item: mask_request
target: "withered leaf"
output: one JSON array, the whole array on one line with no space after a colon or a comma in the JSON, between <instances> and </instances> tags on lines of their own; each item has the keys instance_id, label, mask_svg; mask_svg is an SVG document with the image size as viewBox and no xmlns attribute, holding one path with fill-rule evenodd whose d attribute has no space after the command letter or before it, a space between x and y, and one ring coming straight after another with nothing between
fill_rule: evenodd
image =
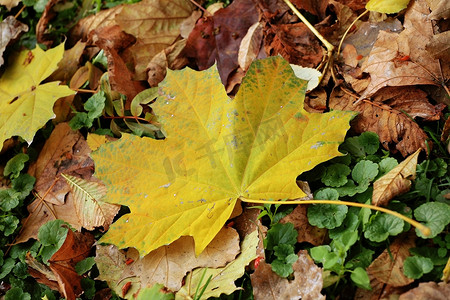
<instances>
[{"instance_id":1,"label":"withered leaf","mask_svg":"<svg viewBox=\"0 0 450 300\"><path fill-rule=\"evenodd\" d=\"M0 66L2 66L4 62L3 55L4 50L5 52L6 47L19 37L21 33L28 31L28 26L18 21L12 16L7 16L0 24L0 32L1 36L0 43Z\"/></svg>"},{"instance_id":2,"label":"withered leaf","mask_svg":"<svg viewBox=\"0 0 450 300\"><path fill-rule=\"evenodd\" d=\"M30 214L23 225L23 230L17 240L18 243L27 241L30 238L36 238L40 226L51 220L60 219L65 221L78 230L83 226L77 216L73 197L70 192L70 188L66 181L60 176L63 173L78 177L86 180L91 181L94 170L94 164L89 155L91 151L82 135L78 132L72 131L67 123L62 123L57 125L44 146L36 162L30 166L29 173L37 178L35 188L36 194L40 196L27 207Z\"/></svg>"},{"instance_id":3,"label":"withered leaf","mask_svg":"<svg viewBox=\"0 0 450 300\"><path fill-rule=\"evenodd\" d=\"M255 3L251 0L237 0L227 7L216 12L213 16L206 19L200 19L188 38L186 46L186 55L195 61L200 70L206 69L212 66L216 60L221 79L224 85L228 83L228 78L233 71L238 68L238 53L241 42L250 27L257 22L259 18Z\"/></svg>"},{"instance_id":4,"label":"withered leaf","mask_svg":"<svg viewBox=\"0 0 450 300\"><path fill-rule=\"evenodd\" d=\"M403 263L406 258L410 256L409 249L415 246L415 234L410 232L411 233L405 233L397 237L393 243L389 246L389 252L387 249L373 261L367 269L369 276L373 276L381 282L395 287L408 285L414 281L413 279L406 277L403 273Z\"/></svg>"},{"instance_id":5,"label":"withered leaf","mask_svg":"<svg viewBox=\"0 0 450 300\"><path fill-rule=\"evenodd\" d=\"M405 157L410 154L414 153L418 149L427 149L425 142L428 138L425 132L421 129L417 123L413 121L405 114L379 102L359 101L355 98L339 89L333 89L329 103L330 108L337 110L351 110L361 113L353 120L352 127L358 134L367 131L371 131L377 133L384 148L388 150L398 151Z\"/></svg>"},{"instance_id":6,"label":"withered leaf","mask_svg":"<svg viewBox=\"0 0 450 300\"><path fill-rule=\"evenodd\" d=\"M428 18L429 10L425 0L413 1L411 7L406 11L404 23L404 30L400 33L380 31L368 58L362 66L362 70L370 74L371 78L370 84L361 96L363 98L372 96L376 91L385 86L400 86L422 84L438 85L445 82L445 78L450 74L443 74L439 60L435 58L426 50L426 46L430 41L433 35L433 26ZM404 56L408 56L408 60L398 59ZM443 79L441 75L445 75Z\"/></svg>"},{"instance_id":7,"label":"withered leaf","mask_svg":"<svg viewBox=\"0 0 450 300\"><path fill-rule=\"evenodd\" d=\"M167 246L163 246L153 251L141 258L137 250L131 247L127 252L121 251L116 247L108 246L97 246L97 255L96 259L100 272L100 279L107 281L112 289L117 290L125 283L123 279L133 278L134 284L142 287L154 285L156 283L160 283L172 291L177 291L181 288L183 278L190 270L200 267L218 268L233 260L239 252L239 237L236 231L225 226L201 254L197 257L195 256L194 245L194 240L190 237L184 236ZM115 270L111 274L110 269ZM132 262L127 264L127 260Z\"/></svg>"},{"instance_id":8,"label":"withered leaf","mask_svg":"<svg viewBox=\"0 0 450 300\"><path fill-rule=\"evenodd\" d=\"M409 191L411 184L411 179L415 178L417 162L417 159L420 152L420 149L411 155L398 165L386 174L374 182L373 187L372 204L378 206L386 206L391 199L408 191Z\"/></svg>"},{"instance_id":9,"label":"withered leaf","mask_svg":"<svg viewBox=\"0 0 450 300\"><path fill-rule=\"evenodd\" d=\"M438 283L434 282L424 282L419 284L419 286L399 296L399 300L415 300L419 299L438 300L447 300L450 294L450 283L446 283L442 282Z\"/></svg>"},{"instance_id":10,"label":"withered leaf","mask_svg":"<svg viewBox=\"0 0 450 300\"><path fill-rule=\"evenodd\" d=\"M293 265L295 279L291 281L285 278L282 278L272 271L271 266L263 261L261 261L258 267L253 274L250 275L253 288L253 291L255 300L263 300L272 299L276 300L281 299L291 299L314 300L325 299L325 296L321 295L322 283L322 269L316 266L313 261L309 256L306 250L301 250L298 254L299 258Z\"/></svg>"},{"instance_id":11,"label":"withered leaf","mask_svg":"<svg viewBox=\"0 0 450 300\"><path fill-rule=\"evenodd\" d=\"M57 289L66 299L75 300L77 296L81 295L83 290L81 284L81 275L78 275L75 269L75 265L80 261L84 259L89 255L92 246L94 242L94 238L91 234L87 233L74 232L69 229L65 240L61 247L49 260L49 267L46 266L38 262L28 254L26 260L29 266L30 273L37 281L46 285L52 289Z\"/></svg>"}]
</instances>

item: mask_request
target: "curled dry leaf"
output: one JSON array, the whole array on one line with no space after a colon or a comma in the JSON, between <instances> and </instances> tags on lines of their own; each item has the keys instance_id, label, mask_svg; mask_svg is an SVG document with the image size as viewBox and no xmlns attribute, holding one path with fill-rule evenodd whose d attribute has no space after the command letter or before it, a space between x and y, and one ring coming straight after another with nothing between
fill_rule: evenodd
<instances>
[{"instance_id":1,"label":"curled dry leaf","mask_svg":"<svg viewBox=\"0 0 450 300\"><path fill-rule=\"evenodd\" d=\"M387 249L373 261L367 269L368 275L374 277L381 282L396 287L408 285L414 281L414 280L405 276L403 272L403 264L405 259L410 256L409 249L415 247L415 235L413 231L408 233L405 233L397 237L394 242L390 245L389 250Z\"/></svg>"},{"instance_id":2,"label":"curled dry leaf","mask_svg":"<svg viewBox=\"0 0 450 300\"><path fill-rule=\"evenodd\" d=\"M77 296L81 295L83 290L81 284L81 276L75 270L75 265L82 260L88 257L95 239L91 234L87 233L73 232L69 228L65 241L58 251L48 260L50 266L48 267L36 261L31 255L27 255L26 261L29 266L30 273L38 282L46 285L52 289L57 289L66 299L75 300Z\"/></svg>"},{"instance_id":3,"label":"curled dry leaf","mask_svg":"<svg viewBox=\"0 0 450 300\"><path fill-rule=\"evenodd\" d=\"M438 283L434 282L424 282L419 284L419 286L401 295L398 299L401 300L415 300L419 299L438 300L447 300L450 294L450 283L446 283L442 282Z\"/></svg>"},{"instance_id":4,"label":"curled dry leaf","mask_svg":"<svg viewBox=\"0 0 450 300\"><path fill-rule=\"evenodd\" d=\"M49 48L53 43L53 39L46 33L48 32L47 27L50 21L56 16L56 12L54 10L53 12L53 7L61 1L59 0L49 0L46 4L43 12L36 26L36 36L37 42L45 45Z\"/></svg>"},{"instance_id":5,"label":"curled dry leaf","mask_svg":"<svg viewBox=\"0 0 450 300\"><path fill-rule=\"evenodd\" d=\"M293 265L294 275L295 279L289 281L288 279L280 277L272 271L270 264L261 261L258 267L253 274L250 275L255 300L267 300L271 299L275 300L282 299L292 299L313 300L326 299L320 292L323 284L322 275L322 269L316 266L313 261L309 256L306 250L301 250L298 254L299 258Z\"/></svg>"},{"instance_id":6,"label":"curled dry leaf","mask_svg":"<svg viewBox=\"0 0 450 300\"><path fill-rule=\"evenodd\" d=\"M265 258L265 252L263 242L265 238L267 231L267 226L262 225L261 221L258 217L262 210L256 208L252 208L248 206L244 209L243 213L234 219L233 218L234 227L237 231L242 241L247 235L257 230L258 230L259 242L256 251L258 257Z\"/></svg>"},{"instance_id":7,"label":"curled dry leaf","mask_svg":"<svg viewBox=\"0 0 450 300\"><path fill-rule=\"evenodd\" d=\"M1 37L0 42L0 66L4 65L3 53L8 45L15 41L23 32L28 32L28 26L18 21L12 16L9 16L3 20L0 24L0 33Z\"/></svg>"},{"instance_id":8,"label":"curled dry leaf","mask_svg":"<svg viewBox=\"0 0 450 300\"><path fill-rule=\"evenodd\" d=\"M227 7L218 11L211 17L204 19L200 19L188 38L186 46L186 53L187 57L193 59L201 71L210 67L217 61L217 66L223 84L226 85L230 74L239 67L238 60L238 54L241 43L249 28L259 20L257 9L255 3L251 0L239 0L233 2Z\"/></svg>"},{"instance_id":9,"label":"curled dry leaf","mask_svg":"<svg viewBox=\"0 0 450 300\"><path fill-rule=\"evenodd\" d=\"M327 6L321 5L322 9L322 21L314 26L328 41L334 45L338 45L347 28L349 27L357 16L356 10L363 12L359 9L351 8L355 6L350 4L357 4L358 1L339 0L341 1L328 0L326 1L311 1L315 3L318 2L326 3ZM357 21L354 25L358 27L361 21ZM369 42L366 38L366 43ZM301 0L301 2L306 2L303 0ZM323 11L323 6L325 8Z\"/></svg>"},{"instance_id":10,"label":"curled dry leaf","mask_svg":"<svg viewBox=\"0 0 450 300\"><path fill-rule=\"evenodd\" d=\"M250 27L242 40L239 48L238 57L238 62L241 69L247 70L251 63L258 55L260 51L263 34L263 29L260 23L258 22Z\"/></svg>"},{"instance_id":11,"label":"curled dry leaf","mask_svg":"<svg viewBox=\"0 0 450 300\"><path fill-rule=\"evenodd\" d=\"M155 55L147 66L147 80L151 87L155 87L164 79L166 75L167 69L175 70L180 69L187 65L188 61L183 52L186 44L186 39L182 39L174 43L174 44Z\"/></svg>"},{"instance_id":12,"label":"curled dry leaf","mask_svg":"<svg viewBox=\"0 0 450 300\"><path fill-rule=\"evenodd\" d=\"M442 129L441 140L442 142L447 141L448 137L449 139L450 131L450 117L448 118L447 118L446 122L445 122L443 130Z\"/></svg>"},{"instance_id":13,"label":"curled dry leaf","mask_svg":"<svg viewBox=\"0 0 450 300\"><path fill-rule=\"evenodd\" d=\"M120 291L126 279L133 278L133 284L142 287L152 286L156 283L160 283L172 291L177 291L181 288L183 279L187 272L199 267L205 267L218 268L233 260L239 252L239 237L236 231L225 226L201 254L196 258L194 248L194 242L192 238L186 236L182 237L168 246L163 246L140 258L137 249L131 248L125 252L113 246L103 246L97 245L97 253L96 260L100 273L99 279L107 281L111 289L115 291ZM132 262L127 264L127 260Z\"/></svg>"},{"instance_id":14,"label":"curled dry leaf","mask_svg":"<svg viewBox=\"0 0 450 300\"><path fill-rule=\"evenodd\" d=\"M412 120L405 114L379 102L359 101L357 104L357 99L339 89L334 89L330 97L329 106L335 110L351 110L361 113L353 120L352 127L358 134L367 131L371 131L377 133L384 148L388 150L399 151L405 157L410 154L421 148L427 150L425 142L428 138L425 132Z\"/></svg>"},{"instance_id":15,"label":"curled dry leaf","mask_svg":"<svg viewBox=\"0 0 450 300\"><path fill-rule=\"evenodd\" d=\"M426 50L426 46L430 41L433 36L433 26L428 18L429 10L425 0L413 1L409 9L406 11L404 23L404 30L400 33L380 31L368 58L363 65L363 71L369 73L371 77L371 82L367 88L361 96L361 98L366 98L372 96L376 91L385 86L400 86L422 84L438 85L443 83L449 74L442 73L442 69L439 60L435 58ZM408 56L408 61L402 58Z\"/></svg>"},{"instance_id":16,"label":"curled dry leaf","mask_svg":"<svg viewBox=\"0 0 450 300\"><path fill-rule=\"evenodd\" d=\"M126 96L127 98L125 109L129 109L129 106L133 98L140 92L146 88L141 82L133 80L133 73L128 68L125 61L119 54L122 50L128 47L135 42L135 38L133 36L122 31L119 26L115 25L116 26L102 27L101 29L91 32L90 39L92 39L93 43L105 51L108 62L108 74L112 89Z\"/></svg>"},{"instance_id":17,"label":"curled dry leaf","mask_svg":"<svg viewBox=\"0 0 450 300\"><path fill-rule=\"evenodd\" d=\"M411 179L415 178L418 155L422 149L418 149L415 153L411 155L398 165L386 174L374 182L373 189L372 200L372 204L378 206L386 206L391 199L408 191L409 191L411 184Z\"/></svg>"}]
</instances>

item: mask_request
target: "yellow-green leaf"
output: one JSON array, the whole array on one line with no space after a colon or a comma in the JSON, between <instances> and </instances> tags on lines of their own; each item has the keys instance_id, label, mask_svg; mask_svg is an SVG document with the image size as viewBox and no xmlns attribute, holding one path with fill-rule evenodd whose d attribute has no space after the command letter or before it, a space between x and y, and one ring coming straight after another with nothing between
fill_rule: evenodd
<instances>
[{"instance_id":1,"label":"yellow-green leaf","mask_svg":"<svg viewBox=\"0 0 450 300\"><path fill-rule=\"evenodd\" d=\"M10 60L10 63L0 80L0 149L4 140L14 136L20 136L29 143L31 143L36 132L39 129L50 119L54 117L53 105L59 98L73 94L75 93L66 86L59 86L59 82L51 82L40 85L40 83L49 76L57 69L58 62L62 59L64 51L64 45L62 44L45 52L37 46L34 50L29 50L23 51Z\"/></svg>"},{"instance_id":2,"label":"yellow-green leaf","mask_svg":"<svg viewBox=\"0 0 450 300\"><path fill-rule=\"evenodd\" d=\"M410 0L370 0L366 5L366 9L370 11L373 11L381 13L385 13L389 14L396 13L406 8Z\"/></svg>"},{"instance_id":3,"label":"yellow-green leaf","mask_svg":"<svg viewBox=\"0 0 450 300\"><path fill-rule=\"evenodd\" d=\"M193 299L197 289L199 285L198 291L202 291L205 286L209 277L210 279L203 294L199 299L208 299L212 297L218 297L222 294L226 294L228 295L238 289L235 285L234 282L244 274L245 268L249 263L257 257L256 250L259 241L258 236L258 232L254 230L254 232L246 236L243 241L241 247L241 254L233 261L229 263L224 267L215 269L211 268L202 268L196 269L188 274L185 281L186 283L177 293L175 299Z\"/></svg>"},{"instance_id":4,"label":"yellow-green leaf","mask_svg":"<svg viewBox=\"0 0 450 300\"><path fill-rule=\"evenodd\" d=\"M297 78L288 63L280 57L273 57L263 60L255 61L250 67L235 98L231 99L227 96L215 66L200 73L187 68L180 71L168 71L166 78L160 85L162 94L152 106L168 137L163 141L123 134L121 140L101 146L93 155L96 167L96 176L103 180L108 188L107 201L128 206L132 212L118 220L102 238L101 242L112 243L122 248L135 246L143 255L162 245L168 244L184 235L193 236L197 255L203 250L219 231L231 214L238 199L250 200L271 199L296 199L306 195L296 185L296 176L320 163L339 155L338 146L343 140L354 113L337 111L321 114L307 113L302 106L307 82Z\"/></svg>"}]
</instances>

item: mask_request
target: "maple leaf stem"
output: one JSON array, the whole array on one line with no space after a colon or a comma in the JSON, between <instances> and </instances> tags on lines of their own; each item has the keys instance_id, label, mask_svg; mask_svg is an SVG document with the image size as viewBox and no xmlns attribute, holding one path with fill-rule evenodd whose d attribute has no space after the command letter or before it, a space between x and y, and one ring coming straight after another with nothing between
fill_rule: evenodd
<instances>
[{"instance_id":1,"label":"maple leaf stem","mask_svg":"<svg viewBox=\"0 0 450 300\"><path fill-rule=\"evenodd\" d=\"M81 89L73 88L71 89L77 92L81 92L90 93L94 94L98 92L94 90L85 89Z\"/></svg>"},{"instance_id":2,"label":"maple leaf stem","mask_svg":"<svg viewBox=\"0 0 450 300\"><path fill-rule=\"evenodd\" d=\"M370 11L366 9L366 10L357 17L348 27L341 39L337 50L337 55L338 57L344 40L350 30L357 21L363 16L369 12Z\"/></svg>"},{"instance_id":3,"label":"maple leaf stem","mask_svg":"<svg viewBox=\"0 0 450 300\"><path fill-rule=\"evenodd\" d=\"M23 5L16 15L15 14L14 19L17 19L24 10L26 7L27 6Z\"/></svg>"},{"instance_id":4,"label":"maple leaf stem","mask_svg":"<svg viewBox=\"0 0 450 300\"><path fill-rule=\"evenodd\" d=\"M240 198L243 202L263 204L323 204L340 205L344 205L356 207L367 208L383 212L397 217L401 219L415 227L425 236L429 236L431 234L431 230L426 226L420 223L397 212L381 207L367 204L351 202L347 201L325 200L309 200L279 201L257 200L253 200Z\"/></svg>"},{"instance_id":5,"label":"maple leaf stem","mask_svg":"<svg viewBox=\"0 0 450 300\"><path fill-rule=\"evenodd\" d=\"M301 20L311 31L325 46L327 50L326 57L326 63L324 68L323 69L321 80L323 78L332 58L332 54L334 49L334 46L323 37L309 22L297 9L292 3L290 0L283 0L289 7Z\"/></svg>"}]
</instances>

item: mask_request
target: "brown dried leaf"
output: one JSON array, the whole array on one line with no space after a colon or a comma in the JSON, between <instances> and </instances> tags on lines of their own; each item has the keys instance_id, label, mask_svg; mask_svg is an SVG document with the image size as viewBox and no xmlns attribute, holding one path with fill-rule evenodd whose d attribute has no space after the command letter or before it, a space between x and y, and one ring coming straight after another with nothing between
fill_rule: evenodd
<instances>
[{"instance_id":1,"label":"brown dried leaf","mask_svg":"<svg viewBox=\"0 0 450 300\"><path fill-rule=\"evenodd\" d=\"M241 215L234 219L234 227L237 231L242 241L247 236L258 229L258 233L259 241L256 251L257 256L265 259L265 252L263 242L267 232L267 227L262 224L258 217L261 211L261 210L256 208L246 207Z\"/></svg>"},{"instance_id":2,"label":"brown dried leaf","mask_svg":"<svg viewBox=\"0 0 450 300\"><path fill-rule=\"evenodd\" d=\"M315 246L322 245L327 235L327 230L319 228L315 226L310 225L307 216L307 205L298 205L293 212L280 220L280 223L285 223L289 222L293 224L298 233L297 240L299 243L306 242L310 243Z\"/></svg>"},{"instance_id":3,"label":"brown dried leaf","mask_svg":"<svg viewBox=\"0 0 450 300\"><path fill-rule=\"evenodd\" d=\"M369 275L370 283L372 290L369 291L365 289L359 288L356 291L354 298L354 300L385 300L398 299L399 295L407 291L409 286L396 287L382 283L373 276Z\"/></svg>"},{"instance_id":4,"label":"brown dried leaf","mask_svg":"<svg viewBox=\"0 0 450 300\"><path fill-rule=\"evenodd\" d=\"M319 17L322 19L325 18L325 14L328 4L329 0L292 0L291 2L294 4L297 9L301 9L305 10L310 13Z\"/></svg>"},{"instance_id":5,"label":"brown dried leaf","mask_svg":"<svg viewBox=\"0 0 450 300\"><path fill-rule=\"evenodd\" d=\"M30 166L28 173L36 177L35 191L42 197L51 188L45 198L46 202L60 205L64 204L66 195L71 189L64 180L59 180L59 175L62 173L73 175L88 180L92 177L94 166L94 162L89 156L90 150L84 138L79 132L71 130L67 123L62 123L57 125L42 149L40 155L35 163ZM56 184L52 187L56 179Z\"/></svg>"},{"instance_id":6,"label":"brown dried leaf","mask_svg":"<svg viewBox=\"0 0 450 300\"><path fill-rule=\"evenodd\" d=\"M188 0L174 0L170 1L160 0L145 0L138 3L124 6L121 12L116 16L116 20L123 30L137 38L138 42L129 49L134 56L136 80L145 80L145 70L149 61L158 53L171 45L180 35L180 26L183 21L190 16L194 8L193 4Z\"/></svg>"},{"instance_id":7,"label":"brown dried leaf","mask_svg":"<svg viewBox=\"0 0 450 300\"><path fill-rule=\"evenodd\" d=\"M4 64L3 54L6 48L12 43L24 32L28 32L28 26L15 19L14 16L9 16L3 20L0 24L0 36L1 34L0 43L0 67Z\"/></svg>"},{"instance_id":8,"label":"brown dried leaf","mask_svg":"<svg viewBox=\"0 0 450 300\"><path fill-rule=\"evenodd\" d=\"M356 68L358 65L358 54L356 48L352 45L349 44L345 46L342 52L342 55L344 59L345 64L354 68Z\"/></svg>"},{"instance_id":9,"label":"brown dried leaf","mask_svg":"<svg viewBox=\"0 0 450 300\"><path fill-rule=\"evenodd\" d=\"M386 87L381 89L373 96L373 100L386 104L398 111L403 111L413 118L419 117L427 121L433 121L440 120L443 114L442 112L446 107L446 105L442 103L436 105L432 105L428 100L427 93L417 87L411 86L404 87L403 85L399 87Z\"/></svg>"},{"instance_id":10,"label":"brown dried leaf","mask_svg":"<svg viewBox=\"0 0 450 300\"><path fill-rule=\"evenodd\" d=\"M249 28L259 20L257 9L255 3L251 0L235 0L227 7L218 11L211 17L200 19L188 38L186 46L186 56L196 62L200 71L211 67L217 60L217 65L221 79L223 84L226 85L229 77L232 72L238 68L238 54L240 45Z\"/></svg>"},{"instance_id":11,"label":"brown dried leaf","mask_svg":"<svg viewBox=\"0 0 450 300\"><path fill-rule=\"evenodd\" d=\"M439 61L432 56L426 49L426 45L430 42L433 35L433 26L428 18L429 10L425 0L418 0L411 3L405 15L404 30L400 33L395 33L380 31L376 42L362 68L364 72L370 73L371 81L368 87L361 96L361 98L366 98L371 96L382 87L387 86L400 86L422 84L440 85L450 74L443 74L444 78L441 77L441 69ZM404 60L398 59L404 56L408 56L411 60Z\"/></svg>"},{"instance_id":12,"label":"brown dried leaf","mask_svg":"<svg viewBox=\"0 0 450 300\"><path fill-rule=\"evenodd\" d=\"M339 1L329 0L325 11L329 16L324 16L322 21L314 26L328 41L334 45L338 45L343 35L347 29L352 23L358 15L352 8L347 5L341 0ZM361 22L361 21L357 21L354 25L358 28ZM369 42L367 39L365 43Z\"/></svg>"},{"instance_id":13,"label":"brown dried leaf","mask_svg":"<svg viewBox=\"0 0 450 300\"><path fill-rule=\"evenodd\" d=\"M90 37L95 45L104 50L108 60L108 73L111 86L113 90L119 92L127 97L127 101L124 109L129 109L129 106L133 98L140 92L147 88L141 82L133 80L133 73L128 68L124 60L119 54L120 51L128 47L135 42L135 38L121 30L119 26L115 25L110 27L102 27L101 29L91 32Z\"/></svg>"},{"instance_id":14,"label":"brown dried leaf","mask_svg":"<svg viewBox=\"0 0 450 300\"><path fill-rule=\"evenodd\" d=\"M58 64L58 69L53 72L50 76L48 80L53 81L61 81L64 83L68 83L79 67L80 60L86 46L86 43L79 41L70 49L65 51L62 60Z\"/></svg>"},{"instance_id":15,"label":"brown dried leaf","mask_svg":"<svg viewBox=\"0 0 450 300\"><path fill-rule=\"evenodd\" d=\"M446 0L428 0L429 5L432 12L428 17L428 18L433 20L446 19L450 18L450 2Z\"/></svg>"},{"instance_id":16,"label":"brown dried leaf","mask_svg":"<svg viewBox=\"0 0 450 300\"><path fill-rule=\"evenodd\" d=\"M411 290L399 296L399 300L415 300L419 299L436 300L448 300L450 293L450 283L446 283L442 282L438 283L434 282L424 282L420 283L418 287Z\"/></svg>"},{"instance_id":17,"label":"brown dried leaf","mask_svg":"<svg viewBox=\"0 0 450 300\"><path fill-rule=\"evenodd\" d=\"M352 127L358 134L367 131L371 131L377 133L384 148L393 151L399 151L405 157L410 154L421 148L425 150L427 149L425 142L428 138L425 132L413 121L405 114L390 107L382 103L376 102L360 101L355 104L357 99L339 89L334 89L330 97L329 104L330 108L337 110L352 110L360 113L352 122Z\"/></svg>"},{"instance_id":18,"label":"brown dried leaf","mask_svg":"<svg viewBox=\"0 0 450 300\"><path fill-rule=\"evenodd\" d=\"M416 174L417 159L421 149L418 149L415 153L411 155L393 169L383 176L374 182L373 189L372 200L372 204L376 206L386 206L390 200L397 196L409 191L411 184L411 179L414 179Z\"/></svg>"},{"instance_id":19,"label":"brown dried leaf","mask_svg":"<svg viewBox=\"0 0 450 300\"><path fill-rule=\"evenodd\" d=\"M89 35L92 30L98 30L102 28L111 26L118 25L115 19L116 15L120 13L124 7L123 5L119 5L109 9L102 10L94 15L91 15L80 20L70 31L68 35L70 44L74 44L80 40L85 41L87 40Z\"/></svg>"},{"instance_id":20,"label":"brown dried leaf","mask_svg":"<svg viewBox=\"0 0 450 300\"><path fill-rule=\"evenodd\" d=\"M323 282L322 279L322 269L316 266L313 261L309 256L306 250L301 250L298 254L299 258L293 265L295 279L290 281L286 278L282 278L272 271L271 266L263 261L261 261L258 267L253 274L250 275L255 300L264 299L264 300L271 299L277 300L280 299L295 299L310 300L325 299L325 296L320 294Z\"/></svg>"},{"instance_id":21,"label":"brown dried leaf","mask_svg":"<svg viewBox=\"0 0 450 300\"><path fill-rule=\"evenodd\" d=\"M27 207L30 215L26 220L23 226L23 230L17 239L17 243L24 242L31 238L37 238L37 234L40 226L51 220L58 219L64 220L78 230L82 227L75 212L75 208L72 196L68 195L70 188L66 181L59 175L63 173L82 178L89 181L92 180L92 175L94 171L94 164L89 155L91 151L82 135L77 131L72 131L67 123L61 123L57 125L42 149L40 155L35 163L31 165L28 172L36 178L35 190L39 197ZM39 199L45 196L44 200Z\"/></svg>"},{"instance_id":22,"label":"brown dried leaf","mask_svg":"<svg viewBox=\"0 0 450 300\"><path fill-rule=\"evenodd\" d=\"M171 46L165 49L153 57L149 64L147 66L147 80L151 87L155 87L165 78L166 74L168 68L172 70L177 70L182 68L187 65L188 61L183 52L186 44L186 39L183 39L176 42Z\"/></svg>"},{"instance_id":23,"label":"brown dried leaf","mask_svg":"<svg viewBox=\"0 0 450 300\"><path fill-rule=\"evenodd\" d=\"M264 28L264 45L266 54L272 56L280 55L291 63L305 67L315 68L321 61L324 53L323 50L314 34L303 23L289 24L272 24L266 21Z\"/></svg>"},{"instance_id":24,"label":"brown dried leaf","mask_svg":"<svg viewBox=\"0 0 450 300\"><path fill-rule=\"evenodd\" d=\"M441 139L442 142L446 142L449 137L450 133L450 116L446 121L442 130Z\"/></svg>"},{"instance_id":25,"label":"brown dried leaf","mask_svg":"<svg viewBox=\"0 0 450 300\"><path fill-rule=\"evenodd\" d=\"M75 265L80 261L88 257L94 242L94 237L88 233L73 232L69 228L65 241L61 247L49 260L49 267L39 263L28 254L26 260L30 268L30 274L39 282L44 284L53 289L57 289L66 299L73 300L82 293L81 278L82 278L75 270Z\"/></svg>"},{"instance_id":26,"label":"brown dried leaf","mask_svg":"<svg viewBox=\"0 0 450 300\"><path fill-rule=\"evenodd\" d=\"M56 12L54 10L53 12L53 7L61 1L62 0L49 0L46 4L45 8L36 26L36 36L37 42L43 44L47 46L47 48L50 48L54 41L53 40L47 33L47 26L52 19L56 16Z\"/></svg>"},{"instance_id":27,"label":"brown dried leaf","mask_svg":"<svg viewBox=\"0 0 450 300\"><path fill-rule=\"evenodd\" d=\"M173 291L178 291L181 287L183 278L187 272L198 267L206 267L215 268L222 267L227 263L233 260L240 251L238 234L233 228L225 227L218 234L201 254L195 258L194 243L192 237L184 236L167 246L163 246L151 252L141 259L137 250L131 247L126 253L110 246L97 246L97 254L96 259L100 274L99 279L108 281L110 287L114 290L118 289L124 279L133 278L134 284L142 287L151 286L157 283L161 283L166 287ZM117 271L110 274L110 264ZM127 259L131 259L133 262L129 264L124 263ZM107 252L110 258L105 258ZM116 276L118 271L121 276Z\"/></svg>"},{"instance_id":28,"label":"brown dried leaf","mask_svg":"<svg viewBox=\"0 0 450 300\"><path fill-rule=\"evenodd\" d=\"M440 59L448 64L450 60L450 31L445 31L447 32L440 33L433 36L432 37L429 42L426 46L427 51L429 51L432 56L437 59ZM450 12L450 7L449 10Z\"/></svg>"},{"instance_id":29,"label":"brown dried leaf","mask_svg":"<svg viewBox=\"0 0 450 300\"><path fill-rule=\"evenodd\" d=\"M9 12L13 7L14 7L18 5L21 1L22 0L0 0L0 5L5 5Z\"/></svg>"},{"instance_id":30,"label":"brown dried leaf","mask_svg":"<svg viewBox=\"0 0 450 300\"><path fill-rule=\"evenodd\" d=\"M194 10L191 15L183 21L180 25L180 34L183 39L187 39L190 34L194 28L196 24L198 19L202 16L202 12L198 10Z\"/></svg>"},{"instance_id":31,"label":"brown dried leaf","mask_svg":"<svg viewBox=\"0 0 450 300\"><path fill-rule=\"evenodd\" d=\"M381 282L395 287L408 285L414 281L413 279L406 277L403 273L403 264L405 259L410 256L409 249L415 246L415 235L413 231L408 233L405 233L397 237L394 242L390 245L389 252L387 249L373 261L367 269L368 275L374 277Z\"/></svg>"}]
</instances>

